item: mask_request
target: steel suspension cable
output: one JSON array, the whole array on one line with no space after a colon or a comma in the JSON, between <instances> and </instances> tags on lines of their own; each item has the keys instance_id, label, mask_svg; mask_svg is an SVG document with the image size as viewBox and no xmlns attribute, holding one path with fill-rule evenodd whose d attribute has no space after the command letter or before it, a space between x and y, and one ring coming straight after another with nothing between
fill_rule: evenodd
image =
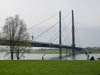
<instances>
[{"instance_id":1,"label":"steel suspension cable","mask_svg":"<svg viewBox=\"0 0 100 75\"><path fill-rule=\"evenodd\" d=\"M57 22L49 28L42 32L38 35L37 35L36 39L40 37L41 36L46 33L58 24L58 22Z\"/></svg>"},{"instance_id":2,"label":"steel suspension cable","mask_svg":"<svg viewBox=\"0 0 100 75\"><path fill-rule=\"evenodd\" d=\"M28 31L33 28L35 28L39 26L44 24L46 22L54 18L56 16L54 15L52 16L51 16L37 24L33 25L34 26L29 27L27 31Z\"/></svg>"},{"instance_id":3,"label":"steel suspension cable","mask_svg":"<svg viewBox=\"0 0 100 75\"><path fill-rule=\"evenodd\" d=\"M58 36L54 36L58 33L56 31L54 35L53 36L53 40L51 36L51 38L48 42L52 43L56 40Z\"/></svg>"},{"instance_id":4,"label":"steel suspension cable","mask_svg":"<svg viewBox=\"0 0 100 75\"><path fill-rule=\"evenodd\" d=\"M67 26L69 26L71 24L71 22L68 23L68 24L65 24L64 19L63 20L64 25L65 26L63 30L66 30L68 32L68 27ZM65 35L66 39L68 39L69 32L68 35ZM67 44L68 40L65 41ZM65 31L64 32L66 34ZM66 25L68 25L66 26Z\"/></svg>"}]
</instances>

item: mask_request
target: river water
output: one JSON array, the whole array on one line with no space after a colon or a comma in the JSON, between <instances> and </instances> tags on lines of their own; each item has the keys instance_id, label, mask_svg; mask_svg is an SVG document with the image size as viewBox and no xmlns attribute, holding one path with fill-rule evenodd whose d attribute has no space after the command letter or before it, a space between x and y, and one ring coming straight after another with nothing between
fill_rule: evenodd
<instances>
[{"instance_id":1,"label":"river water","mask_svg":"<svg viewBox=\"0 0 100 75\"><path fill-rule=\"evenodd\" d=\"M46 55L42 54L31 54L27 53L29 54L24 54L21 59L22 60L42 60L42 56L45 56L43 57L44 59L45 60L58 60L59 58L59 54L44 54ZM84 54L78 54L73 57L74 56L66 56L64 53L62 56L62 60L87 60L87 56ZM5 52L0 52L0 60L10 60L10 54L8 54ZM92 55L93 57L94 55L94 57L97 61L97 58L100 58L100 54L90 54L90 59Z\"/></svg>"}]
</instances>

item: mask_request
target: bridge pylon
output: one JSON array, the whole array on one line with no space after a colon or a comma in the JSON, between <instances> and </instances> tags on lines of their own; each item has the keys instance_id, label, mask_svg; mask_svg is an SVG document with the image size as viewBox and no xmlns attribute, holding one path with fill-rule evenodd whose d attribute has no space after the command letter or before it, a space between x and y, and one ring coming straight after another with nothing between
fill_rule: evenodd
<instances>
[{"instance_id":1,"label":"bridge pylon","mask_svg":"<svg viewBox=\"0 0 100 75\"><path fill-rule=\"evenodd\" d=\"M61 11L59 11L59 59L62 59L62 46L61 48L62 44L62 37L60 36L62 36L61 32L62 34L61 30L62 26L61 28Z\"/></svg>"},{"instance_id":2,"label":"bridge pylon","mask_svg":"<svg viewBox=\"0 0 100 75\"><path fill-rule=\"evenodd\" d=\"M72 10L72 55L75 55L75 33L74 20L74 10Z\"/></svg>"}]
</instances>

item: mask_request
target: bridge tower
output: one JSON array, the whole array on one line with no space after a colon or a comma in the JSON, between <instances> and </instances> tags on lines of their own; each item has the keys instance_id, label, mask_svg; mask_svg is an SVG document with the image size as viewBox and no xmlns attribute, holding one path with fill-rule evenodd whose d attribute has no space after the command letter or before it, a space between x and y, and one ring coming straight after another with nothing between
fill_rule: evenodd
<instances>
[{"instance_id":1,"label":"bridge tower","mask_svg":"<svg viewBox=\"0 0 100 75\"><path fill-rule=\"evenodd\" d=\"M61 35L62 37L61 30L61 11L59 11L59 59L62 59L62 46L61 48L62 44L62 39Z\"/></svg>"},{"instance_id":2,"label":"bridge tower","mask_svg":"<svg viewBox=\"0 0 100 75\"><path fill-rule=\"evenodd\" d=\"M74 20L74 11L72 9L72 54L75 55L75 33Z\"/></svg>"}]
</instances>

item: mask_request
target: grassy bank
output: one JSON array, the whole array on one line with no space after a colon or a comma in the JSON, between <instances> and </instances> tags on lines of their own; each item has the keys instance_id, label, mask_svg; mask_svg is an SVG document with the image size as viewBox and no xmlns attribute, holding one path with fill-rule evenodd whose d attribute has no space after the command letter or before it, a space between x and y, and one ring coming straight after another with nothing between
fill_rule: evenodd
<instances>
[{"instance_id":1,"label":"grassy bank","mask_svg":"<svg viewBox=\"0 0 100 75\"><path fill-rule=\"evenodd\" d=\"M45 50L31 50L27 53L38 54L59 54L59 50L54 49L53 51L53 49L49 50L43 49ZM68 54L73 52L71 50L67 50L66 52L66 50L62 50L62 54L66 54L67 53Z\"/></svg>"},{"instance_id":2,"label":"grassy bank","mask_svg":"<svg viewBox=\"0 0 100 75\"><path fill-rule=\"evenodd\" d=\"M28 53L37 54L58 54L59 53L59 49L41 49L39 50L29 50ZM68 50L63 49L62 52L62 54L72 54L72 50L70 49L66 49ZM91 54L100 53L100 50L98 49L91 49L87 51L93 53ZM84 54L86 50L81 50L83 51L76 51L76 53L79 53ZM26 53L27 53L27 52L26 51Z\"/></svg>"},{"instance_id":3,"label":"grassy bank","mask_svg":"<svg viewBox=\"0 0 100 75\"><path fill-rule=\"evenodd\" d=\"M58 60L54 61L50 60L52 61L0 61L0 75L100 75L100 61L64 61L66 60L62 61Z\"/></svg>"}]
</instances>

